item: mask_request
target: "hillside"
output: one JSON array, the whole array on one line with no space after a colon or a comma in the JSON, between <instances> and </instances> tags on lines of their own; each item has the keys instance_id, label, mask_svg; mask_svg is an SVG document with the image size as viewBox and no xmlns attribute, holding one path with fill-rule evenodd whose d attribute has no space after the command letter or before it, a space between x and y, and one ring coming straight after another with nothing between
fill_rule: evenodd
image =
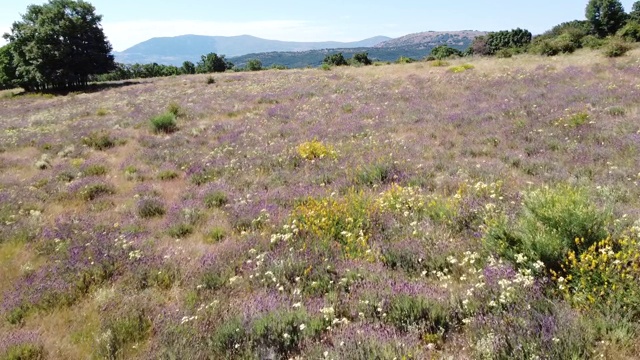
<instances>
[{"instance_id":1,"label":"hillside","mask_svg":"<svg viewBox=\"0 0 640 360\"><path fill-rule=\"evenodd\" d=\"M115 52L116 61L123 63L155 63L180 66L186 60L194 62L200 59L201 55L213 52L231 57L258 52L289 51L304 51L316 49L336 48L369 47L390 39L387 37L379 36L355 42L292 42L262 39L257 37L247 35L226 37L220 36L182 35L184 36L153 38L120 52Z\"/></svg>"},{"instance_id":2,"label":"hillside","mask_svg":"<svg viewBox=\"0 0 640 360\"><path fill-rule=\"evenodd\" d=\"M600 52L582 50L555 58L519 54L510 59L475 58L362 67L281 70L178 76L106 84L64 96L0 91L0 359L504 359L634 359L639 352L640 224L640 48L619 59L604 58Z\"/></svg>"},{"instance_id":3,"label":"hillside","mask_svg":"<svg viewBox=\"0 0 640 360\"><path fill-rule=\"evenodd\" d=\"M447 31L445 32L429 31L406 35L398 38L392 39L377 44L373 47L384 48L413 47L421 48L420 47L432 46L431 47L444 44L452 46L467 46L472 42L475 37L486 35L488 32L476 31Z\"/></svg>"}]
</instances>

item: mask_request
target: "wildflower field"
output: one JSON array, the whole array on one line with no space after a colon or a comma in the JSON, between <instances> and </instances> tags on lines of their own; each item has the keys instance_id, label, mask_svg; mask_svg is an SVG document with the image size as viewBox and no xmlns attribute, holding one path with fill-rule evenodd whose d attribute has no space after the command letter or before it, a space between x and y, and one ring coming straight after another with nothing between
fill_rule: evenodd
<instances>
[{"instance_id":1,"label":"wildflower field","mask_svg":"<svg viewBox=\"0 0 640 360\"><path fill-rule=\"evenodd\" d=\"M376 66L253 72L186 76L115 83L98 90L61 96L0 92L0 359L634 359L640 349L640 49L614 60L584 49L572 55L549 58L522 54L508 59L468 58L448 64L424 62Z\"/></svg>"}]
</instances>

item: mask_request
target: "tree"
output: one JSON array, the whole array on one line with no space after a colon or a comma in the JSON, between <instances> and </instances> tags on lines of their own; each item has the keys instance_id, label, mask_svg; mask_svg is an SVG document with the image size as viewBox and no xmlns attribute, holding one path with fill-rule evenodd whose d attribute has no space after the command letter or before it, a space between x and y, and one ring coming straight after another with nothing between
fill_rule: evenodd
<instances>
[{"instance_id":1,"label":"tree","mask_svg":"<svg viewBox=\"0 0 640 360\"><path fill-rule=\"evenodd\" d=\"M246 67L247 67L247 70L252 71L258 71L262 70L262 63L260 60L256 59L252 59L250 60L249 60Z\"/></svg>"},{"instance_id":2,"label":"tree","mask_svg":"<svg viewBox=\"0 0 640 360\"><path fill-rule=\"evenodd\" d=\"M431 56L436 59L444 59L453 56L459 57L462 56L462 52L460 50L450 47L447 45L440 45L435 47L431 50L430 55Z\"/></svg>"},{"instance_id":3,"label":"tree","mask_svg":"<svg viewBox=\"0 0 640 360\"><path fill-rule=\"evenodd\" d=\"M593 29L598 36L603 37L614 34L624 25L627 16L622 5L619 0L590 0L586 8L586 18L591 24Z\"/></svg>"},{"instance_id":4,"label":"tree","mask_svg":"<svg viewBox=\"0 0 640 360\"><path fill-rule=\"evenodd\" d=\"M14 60L12 52L11 45L9 44L0 48L0 90L3 89L13 88L15 85L16 70L14 64Z\"/></svg>"},{"instance_id":5,"label":"tree","mask_svg":"<svg viewBox=\"0 0 640 360\"><path fill-rule=\"evenodd\" d=\"M368 54L367 52L364 52L360 53L355 53L353 56L353 61L366 66L372 64L372 61L369 59Z\"/></svg>"},{"instance_id":6,"label":"tree","mask_svg":"<svg viewBox=\"0 0 640 360\"><path fill-rule=\"evenodd\" d=\"M349 65L341 52L340 53L332 54L325 56L323 63L328 65L337 66L342 66Z\"/></svg>"},{"instance_id":7,"label":"tree","mask_svg":"<svg viewBox=\"0 0 640 360\"><path fill-rule=\"evenodd\" d=\"M89 3L79 0L51 0L43 5L30 5L20 21L12 23L11 33L4 34L4 38L10 41L16 72L16 83L26 90L60 89L86 85L92 75L105 73L115 68L114 58L111 54L112 48L105 36L100 24L102 16L95 14L95 8Z\"/></svg>"},{"instance_id":8,"label":"tree","mask_svg":"<svg viewBox=\"0 0 640 360\"><path fill-rule=\"evenodd\" d=\"M221 55L219 56L215 53L209 53L209 54L201 56L201 60L197 63L196 70L198 73L202 73L223 72L232 68L233 68L233 64L225 59L225 55Z\"/></svg>"},{"instance_id":9,"label":"tree","mask_svg":"<svg viewBox=\"0 0 640 360\"><path fill-rule=\"evenodd\" d=\"M636 1L632 6L632 9L630 13L629 14L629 18L637 22L640 22L640 1Z\"/></svg>"},{"instance_id":10,"label":"tree","mask_svg":"<svg viewBox=\"0 0 640 360\"><path fill-rule=\"evenodd\" d=\"M196 72L196 67L194 63L190 61L184 61L182 65L181 70L183 74L195 74Z\"/></svg>"}]
</instances>

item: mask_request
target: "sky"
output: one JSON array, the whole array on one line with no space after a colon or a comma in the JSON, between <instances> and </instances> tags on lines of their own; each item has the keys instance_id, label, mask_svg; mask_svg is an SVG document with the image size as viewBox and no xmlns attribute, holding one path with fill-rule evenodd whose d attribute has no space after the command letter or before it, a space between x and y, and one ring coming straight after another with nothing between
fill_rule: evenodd
<instances>
[{"instance_id":1,"label":"sky","mask_svg":"<svg viewBox=\"0 0 640 360\"><path fill-rule=\"evenodd\" d=\"M374 0L328 0L313 2L294 0L244 0L240 1L200 0L162 1L154 0L88 0L96 9L96 13L103 16L102 26L115 51L122 51L136 44L154 37L175 36L189 34L222 36L251 35L267 39L290 41L355 41L380 35L398 37L412 33L427 31L477 30L490 31L507 30L519 27L530 30L534 34L539 34L562 22L583 18L587 0L459 0L455 1L429 0L380 1ZM0 33L9 32L13 21L19 21L30 4L42 4L48 1L26 0L6 0L0 7ZM622 1L626 11L630 11L634 0ZM0 46L6 43L0 38Z\"/></svg>"}]
</instances>

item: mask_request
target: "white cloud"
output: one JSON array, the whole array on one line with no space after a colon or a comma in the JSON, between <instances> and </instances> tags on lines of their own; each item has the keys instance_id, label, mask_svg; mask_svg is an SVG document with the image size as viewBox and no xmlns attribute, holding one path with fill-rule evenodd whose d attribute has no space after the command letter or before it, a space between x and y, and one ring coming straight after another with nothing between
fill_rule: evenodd
<instances>
[{"instance_id":1,"label":"white cloud","mask_svg":"<svg viewBox=\"0 0 640 360\"><path fill-rule=\"evenodd\" d=\"M112 22L103 22L103 29L108 39L111 43L115 51L122 51L136 44L154 37L166 37L190 34L217 36L251 35L267 39L290 41L346 41L361 40L352 36L355 34L346 34L335 29L304 21L289 20L283 21L224 22L178 20L164 21L143 21Z\"/></svg>"}]
</instances>

